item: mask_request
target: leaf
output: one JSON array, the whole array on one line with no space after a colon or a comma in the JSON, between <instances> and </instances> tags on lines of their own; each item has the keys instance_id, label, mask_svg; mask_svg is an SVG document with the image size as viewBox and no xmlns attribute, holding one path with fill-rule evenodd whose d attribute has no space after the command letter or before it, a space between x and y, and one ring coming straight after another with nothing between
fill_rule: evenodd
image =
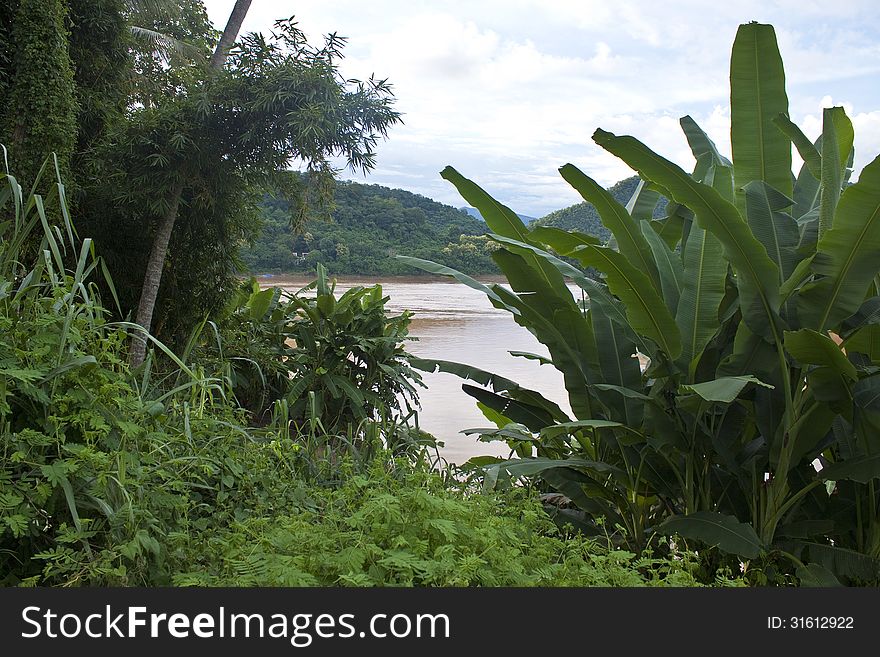
<instances>
[{"instance_id":1,"label":"leaf","mask_svg":"<svg viewBox=\"0 0 880 657\"><path fill-rule=\"evenodd\" d=\"M796 573L800 581L800 586L805 587L838 587L842 585L832 572L831 572L819 564L814 563L797 567Z\"/></svg>"},{"instance_id":2,"label":"leaf","mask_svg":"<svg viewBox=\"0 0 880 657\"><path fill-rule=\"evenodd\" d=\"M857 182L844 191L838 204L833 226L819 241L816 254L812 262L812 271L820 278L803 286L798 295L798 313L803 325L822 331L833 327L856 312L865 299L868 288L875 276L880 255L880 156L863 168Z\"/></svg>"},{"instance_id":3,"label":"leaf","mask_svg":"<svg viewBox=\"0 0 880 657\"><path fill-rule=\"evenodd\" d=\"M793 201L762 181L754 181L747 184L744 191L747 217L748 223L754 235L765 248L768 255L778 268L780 285L791 275L801 258L796 251L800 237L797 222L784 210L792 205Z\"/></svg>"},{"instance_id":4,"label":"leaf","mask_svg":"<svg viewBox=\"0 0 880 657\"><path fill-rule=\"evenodd\" d=\"M515 320L530 331L548 350L556 368L562 372L565 387L569 394L569 402L576 417L583 418L593 417L592 400L585 386L598 376L598 365L592 327L572 297L571 292L566 286L561 295L548 286L541 276L518 255L501 248L491 255L516 293L511 292L500 286L492 287L507 303L519 309L520 313Z\"/></svg>"},{"instance_id":5,"label":"leaf","mask_svg":"<svg viewBox=\"0 0 880 657\"><path fill-rule=\"evenodd\" d=\"M627 203L626 209L630 216L637 222L653 220L654 211L660 199L660 194L648 187L646 181L640 180L633 194Z\"/></svg>"},{"instance_id":6,"label":"leaf","mask_svg":"<svg viewBox=\"0 0 880 657\"><path fill-rule=\"evenodd\" d=\"M557 404L547 399L537 392L522 387L516 382L472 366L451 361L415 358L409 359L412 367L429 373L442 372L452 374L466 380L472 380L484 386L490 386L495 393L506 392L513 398L545 410L557 421L568 421L568 417Z\"/></svg>"},{"instance_id":7,"label":"leaf","mask_svg":"<svg viewBox=\"0 0 880 657\"><path fill-rule=\"evenodd\" d=\"M259 320L263 318L277 301L280 296L281 290L280 288L271 287L251 295L248 301L249 314L252 319Z\"/></svg>"},{"instance_id":8,"label":"leaf","mask_svg":"<svg viewBox=\"0 0 880 657\"><path fill-rule=\"evenodd\" d=\"M791 141L795 146L810 174L818 181L821 176L821 156L817 148L804 134L797 125L792 122L786 114L778 114L772 121Z\"/></svg>"},{"instance_id":9,"label":"leaf","mask_svg":"<svg viewBox=\"0 0 880 657\"><path fill-rule=\"evenodd\" d=\"M874 479L880 478L880 454L854 457L828 466L819 471L818 475L822 480L831 481L849 480L864 484Z\"/></svg>"},{"instance_id":10,"label":"leaf","mask_svg":"<svg viewBox=\"0 0 880 657\"><path fill-rule=\"evenodd\" d=\"M477 290L486 294L497 308L504 309L513 314L519 314L515 308L506 307L500 297L489 287L467 275L448 267L430 261L408 256L397 255L395 257L405 263L431 273L445 276L453 278L473 289Z\"/></svg>"},{"instance_id":11,"label":"leaf","mask_svg":"<svg viewBox=\"0 0 880 657\"><path fill-rule=\"evenodd\" d=\"M597 429L606 428L628 428L618 422L599 419L590 419L551 425L541 430L542 437L551 438L572 433L585 428Z\"/></svg>"},{"instance_id":12,"label":"leaf","mask_svg":"<svg viewBox=\"0 0 880 657\"><path fill-rule=\"evenodd\" d=\"M751 525L739 522L735 517L714 512L701 511L685 516L673 516L660 525L658 532L665 534L678 534L685 538L699 540L707 544L716 546L722 551L750 559L758 558L763 550L763 545Z\"/></svg>"},{"instance_id":13,"label":"leaf","mask_svg":"<svg viewBox=\"0 0 880 657\"><path fill-rule=\"evenodd\" d=\"M628 338L634 341L645 354L652 350L644 339L632 330L623 305L609 293L607 288L586 275L580 270L566 262L535 246L493 235L494 239L508 246L513 250L526 249L539 255L555 266L565 276L569 278L588 294L591 308L601 308L601 312L610 318L626 332ZM571 233L557 229L549 229L545 231L542 226L541 234L543 243L563 255L571 255L579 246L592 245L593 241L580 239L583 235L579 233Z\"/></svg>"},{"instance_id":14,"label":"leaf","mask_svg":"<svg viewBox=\"0 0 880 657\"><path fill-rule=\"evenodd\" d=\"M785 89L785 74L773 26L753 22L739 26L733 46L730 65L731 111L731 141L736 189L743 190L751 181L763 181L789 198L792 194L791 143L773 122L779 114L788 115L788 100ZM737 207L744 208L743 192L737 191Z\"/></svg>"},{"instance_id":15,"label":"leaf","mask_svg":"<svg viewBox=\"0 0 880 657\"><path fill-rule=\"evenodd\" d=\"M454 168L447 166L441 172L441 177L453 184L464 199L472 206L477 208L491 231L500 235L523 242L528 242L530 238L528 230L516 213L493 198L480 187L457 172ZM563 278L556 269L544 260L534 255L528 254L524 256L530 266L536 270L550 287L560 295L565 288Z\"/></svg>"},{"instance_id":16,"label":"leaf","mask_svg":"<svg viewBox=\"0 0 880 657\"><path fill-rule=\"evenodd\" d=\"M543 408L524 403L510 397L506 397L472 385L462 384L462 391L514 422L522 424L529 428L532 432L537 432L554 422L553 416Z\"/></svg>"},{"instance_id":17,"label":"leaf","mask_svg":"<svg viewBox=\"0 0 880 657\"><path fill-rule=\"evenodd\" d=\"M638 224L621 204L604 188L571 164L566 164L559 169L562 177L577 190L586 201L593 204L598 212L602 222L612 233L616 239L619 252L627 258L631 264L647 275L657 291L660 291L659 274L650 248Z\"/></svg>"},{"instance_id":18,"label":"leaf","mask_svg":"<svg viewBox=\"0 0 880 657\"><path fill-rule=\"evenodd\" d=\"M641 388L641 372L638 360L634 357L636 346L613 321L601 312L601 308L593 308L590 312L590 319L592 323L595 337L599 366L604 382L626 388ZM642 405L631 399L605 395L603 399L612 411L609 419L619 420L629 426L640 426L642 418Z\"/></svg>"},{"instance_id":19,"label":"leaf","mask_svg":"<svg viewBox=\"0 0 880 657\"><path fill-rule=\"evenodd\" d=\"M663 187L672 199L689 207L694 213L699 226L711 233L721 242L724 255L736 272L743 316L753 332L765 338L773 334L779 305L778 282L778 269L769 257L762 244L754 237L745 221L734 206L726 200L713 188L695 181L678 166L653 152L633 137L615 135L598 129L592 137L597 144L616 155L646 178Z\"/></svg>"},{"instance_id":20,"label":"leaf","mask_svg":"<svg viewBox=\"0 0 880 657\"><path fill-rule=\"evenodd\" d=\"M714 164L731 167L732 163L728 159L721 155L713 141L708 136L690 116L686 115L680 119L680 124L693 154L697 160L706 155L710 155L710 161Z\"/></svg>"},{"instance_id":21,"label":"leaf","mask_svg":"<svg viewBox=\"0 0 880 657\"><path fill-rule=\"evenodd\" d=\"M548 246L552 248L561 255L567 255L579 246L590 244L595 245L601 245L603 242L594 236L574 231L567 231L559 228L548 226L537 226L530 231L530 242L533 243L537 242Z\"/></svg>"},{"instance_id":22,"label":"leaf","mask_svg":"<svg viewBox=\"0 0 880 657\"><path fill-rule=\"evenodd\" d=\"M682 291L675 320L681 332L683 348L680 360L685 371L691 371L708 343L720 326L718 310L725 293L725 283L728 272L727 262L722 256L722 248L720 242L710 233L698 227L692 227L683 254L684 267Z\"/></svg>"},{"instance_id":23,"label":"leaf","mask_svg":"<svg viewBox=\"0 0 880 657\"><path fill-rule=\"evenodd\" d=\"M681 258L667 244L654 229L648 221L641 221L642 232L650 247L660 276L662 296L671 312L675 313L678 308L681 291L684 284L684 271Z\"/></svg>"},{"instance_id":24,"label":"leaf","mask_svg":"<svg viewBox=\"0 0 880 657\"><path fill-rule=\"evenodd\" d=\"M524 359L538 362L541 365L553 365L553 361L545 356L529 352L511 350L513 351L507 351L511 356L524 358Z\"/></svg>"},{"instance_id":25,"label":"leaf","mask_svg":"<svg viewBox=\"0 0 880 657\"><path fill-rule=\"evenodd\" d=\"M835 213L841 194L846 165L853 147L854 137L853 125L841 106L823 109L823 127L821 147L821 189L819 205L819 239L832 227L835 220Z\"/></svg>"},{"instance_id":26,"label":"leaf","mask_svg":"<svg viewBox=\"0 0 880 657\"><path fill-rule=\"evenodd\" d=\"M679 386L681 390L694 393L706 401L713 402L729 403L733 402L748 384L753 383L768 388L774 387L749 374L745 376L734 376L724 377L706 382Z\"/></svg>"},{"instance_id":27,"label":"leaf","mask_svg":"<svg viewBox=\"0 0 880 657\"><path fill-rule=\"evenodd\" d=\"M787 351L800 363L828 367L849 379L855 381L858 377L855 366L848 360L841 349L828 335L819 333L810 329L803 329L796 331L785 331L784 336L784 344Z\"/></svg>"},{"instance_id":28,"label":"leaf","mask_svg":"<svg viewBox=\"0 0 880 657\"><path fill-rule=\"evenodd\" d=\"M489 468L506 471L512 476L534 476L550 469L562 467L608 475L612 475L616 477L625 479L627 475L623 470L604 462L574 458L568 459L552 459L540 457L525 459L514 459L492 465Z\"/></svg>"},{"instance_id":29,"label":"leaf","mask_svg":"<svg viewBox=\"0 0 880 657\"><path fill-rule=\"evenodd\" d=\"M681 352L681 341L679 329L669 310L646 276L634 266L621 254L608 248L603 248L592 246L584 246L578 248L572 255L586 265L592 266L606 274L609 289L623 301L629 323L636 332L652 340L671 358L676 358Z\"/></svg>"}]
</instances>

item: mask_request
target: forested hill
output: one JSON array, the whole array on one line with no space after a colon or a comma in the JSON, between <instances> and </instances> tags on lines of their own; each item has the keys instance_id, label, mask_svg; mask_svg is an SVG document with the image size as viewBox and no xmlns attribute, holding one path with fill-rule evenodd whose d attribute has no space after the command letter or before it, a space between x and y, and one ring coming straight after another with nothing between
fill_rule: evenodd
<instances>
[{"instance_id":1,"label":"forested hill","mask_svg":"<svg viewBox=\"0 0 880 657\"><path fill-rule=\"evenodd\" d=\"M263 204L264 225L262 234L255 244L243 253L244 260L252 273L277 272L313 272L317 262L323 263L332 274L390 274L414 275L422 273L394 258L396 254L413 256L435 261L471 274L494 273L497 269L489 256L490 246L485 223L456 208L404 190L344 181L337 183L332 222L312 220L307 222L303 234L295 236L290 229L286 201L269 198Z\"/></svg>"},{"instance_id":2,"label":"forested hill","mask_svg":"<svg viewBox=\"0 0 880 657\"><path fill-rule=\"evenodd\" d=\"M313 220L306 223L303 235L294 235L290 227L286 201L267 197L263 206L264 230L254 245L243 252L243 259L253 274L273 272L302 273L312 272L319 261L333 274L386 275L416 275L423 273L395 259L394 255L407 255L434 261L470 274L498 273L490 255L494 245L485 235L488 231L485 223L466 208L456 208L404 190L340 180L336 189L332 222ZM593 205L584 202L558 210L532 222L531 226L544 225L585 232L605 240L611 235L603 226ZM617 183L608 190L622 205L628 203L640 180L634 176ZM667 201L662 199L655 209L655 216L661 216Z\"/></svg>"},{"instance_id":3,"label":"forested hill","mask_svg":"<svg viewBox=\"0 0 880 657\"><path fill-rule=\"evenodd\" d=\"M535 221L532 225L552 226L566 230L576 230L594 235L605 241L610 237L610 233L601 222L598 212L592 204L583 202L550 213ZM638 186L639 176L633 176L618 182L608 189L612 196L623 205L627 204ZM654 210L654 218L663 216L667 203L666 198L661 198Z\"/></svg>"}]
</instances>

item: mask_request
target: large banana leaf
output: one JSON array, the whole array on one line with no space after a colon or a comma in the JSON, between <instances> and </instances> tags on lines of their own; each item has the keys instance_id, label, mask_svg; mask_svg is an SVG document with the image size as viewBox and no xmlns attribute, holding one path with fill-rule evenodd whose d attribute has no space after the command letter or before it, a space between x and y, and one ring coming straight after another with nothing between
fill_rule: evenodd
<instances>
[{"instance_id":1,"label":"large banana leaf","mask_svg":"<svg viewBox=\"0 0 880 657\"><path fill-rule=\"evenodd\" d=\"M597 144L620 158L643 176L665 189L670 198L691 208L700 227L716 236L722 245L724 255L736 272L743 318L753 331L763 337L770 337L774 332L779 302L778 268L769 257L765 248L755 237L738 211L713 188L697 182L674 163L658 155L631 136L617 136L602 130L597 130L592 137Z\"/></svg>"},{"instance_id":2,"label":"large banana leaf","mask_svg":"<svg viewBox=\"0 0 880 657\"><path fill-rule=\"evenodd\" d=\"M619 251L634 265L647 275L658 292L661 290L659 274L650 248L638 224L621 204L604 188L571 164L566 164L559 169L563 178L578 191L583 198L594 205L600 216L603 224L611 231L616 240Z\"/></svg>"},{"instance_id":3,"label":"large banana leaf","mask_svg":"<svg viewBox=\"0 0 880 657\"><path fill-rule=\"evenodd\" d=\"M712 165L733 166L731 162L719 152L715 144L693 119L688 114L680 119L680 124L693 154L696 160L701 160L699 159L708 154Z\"/></svg>"},{"instance_id":4,"label":"large banana leaf","mask_svg":"<svg viewBox=\"0 0 880 657\"><path fill-rule=\"evenodd\" d=\"M852 458L845 461L836 463L822 469L818 474L820 478L831 481L850 480L865 484L874 479L880 478L880 453Z\"/></svg>"},{"instance_id":5,"label":"large banana leaf","mask_svg":"<svg viewBox=\"0 0 880 657\"><path fill-rule=\"evenodd\" d=\"M818 244L818 250L812 262L812 271L821 278L802 287L798 296L798 313L803 325L822 331L834 327L859 309L874 278L880 258L880 156L864 168L857 182L846 189L838 204L833 227L827 231Z\"/></svg>"},{"instance_id":6,"label":"large banana leaf","mask_svg":"<svg viewBox=\"0 0 880 657\"><path fill-rule=\"evenodd\" d=\"M774 123L775 116L788 114L788 100L785 89L785 74L773 26L753 22L739 26L732 50L730 68L731 104L731 141L737 197L737 206L744 209L745 201L742 191L748 183L756 180L763 181L789 198L792 194L791 142Z\"/></svg>"},{"instance_id":7,"label":"large banana leaf","mask_svg":"<svg viewBox=\"0 0 880 657\"><path fill-rule=\"evenodd\" d=\"M566 422L570 419L559 407L556 403L547 399L538 392L524 388L514 381L472 366L451 361L416 358L410 358L410 364L415 368L429 373L440 372L453 374L465 380L472 380L484 386L490 386L495 393L507 392L510 397L518 401L538 407L550 414L553 419L558 422Z\"/></svg>"},{"instance_id":8,"label":"large banana leaf","mask_svg":"<svg viewBox=\"0 0 880 657\"><path fill-rule=\"evenodd\" d=\"M774 118L774 122L791 141L796 147L808 170L817 181L821 176L821 156L818 149L800 129L797 125L792 122L786 114L780 114Z\"/></svg>"},{"instance_id":9,"label":"large banana leaf","mask_svg":"<svg viewBox=\"0 0 880 657\"><path fill-rule=\"evenodd\" d=\"M649 353L653 350L644 339L634 332L630 326L623 305L611 295L605 287L587 276L582 271L542 249L532 245L496 235L489 235L495 240L503 244L514 253L529 251L540 256L557 268L563 276L569 278L588 294L591 307L601 307L601 312L618 324L627 338L635 343L643 353ZM580 239L585 235L554 229L543 230L543 226L539 233L542 239L538 240L563 255L569 255L580 246L593 244L593 242Z\"/></svg>"},{"instance_id":10,"label":"large banana leaf","mask_svg":"<svg viewBox=\"0 0 880 657\"><path fill-rule=\"evenodd\" d=\"M654 211L661 197L659 193L649 188L647 184L644 180L640 180L637 187L626 206L626 210L629 214L636 222L649 221L653 219Z\"/></svg>"},{"instance_id":11,"label":"large banana leaf","mask_svg":"<svg viewBox=\"0 0 880 657\"><path fill-rule=\"evenodd\" d=\"M751 375L726 377L696 384L682 385L681 389L686 392L690 392L696 394L704 400L711 402L729 403L733 402L747 385L751 383L768 388L774 387Z\"/></svg>"},{"instance_id":12,"label":"large banana leaf","mask_svg":"<svg viewBox=\"0 0 880 657\"><path fill-rule=\"evenodd\" d=\"M785 349L800 363L828 367L854 382L858 377L855 366L849 361L840 348L827 334L822 334L809 329L803 329L796 331L785 331L784 336Z\"/></svg>"},{"instance_id":13,"label":"large banana leaf","mask_svg":"<svg viewBox=\"0 0 880 657\"><path fill-rule=\"evenodd\" d=\"M649 281L648 277L640 271L621 254L608 248L602 248L589 245L578 248L572 255L588 266L592 266L606 274L609 289L623 301L630 324L636 332L652 340L672 359L676 358L681 352L680 332L669 310L662 299Z\"/></svg>"},{"instance_id":14,"label":"large banana leaf","mask_svg":"<svg viewBox=\"0 0 880 657\"><path fill-rule=\"evenodd\" d=\"M676 313L678 308L682 288L684 284L684 270L680 256L672 250L654 229L649 221L643 220L641 224L642 231L651 249L660 276L662 296L671 312Z\"/></svg>"},{"instance_id":15,"label":"large banana leaf","mask_svg":"<svg viewBox=\"0 0 880 657\"><path fill-rule=\"evenodd\" d=\"M434 262L409 256L398 255L395 257L405 263L428 272L453 278L473 289L484 293L491 301L496 308L503 309L514 314L518 313L517 309L510 307L506 307L500 297L488 286L459 271Z\"/></svg>"},{"instance_id":16,"label":"large banana leaf","mask_svg":"<svg viewBox=\"0 0 880 657\"><path fill-rule=\"evenodd\" d=\"M553 423L553 416L543 408L519 401L511 397L500 395L485 389L467 384L463 384L461 388L464 392L510 420L526 426L531 432L538 432L543 428Z\"/></svg>"},{"instance_id":17,"label":"large banana leaf","mask_svg":"<svg viewBox=\"0 0 880 657\"><path fill-rule=\"evenodd\" d=\"M796 250L800 237L797 224L793 217L784 210L792 205L792 201L762 181L754 181L747 184L744 190L748 223L755 237L762 243L771 259L778 267L781 285L790 275L801 258Z\"/></svg>"},{"instance_id":18,"label":"large banana leaf","mask_svg":"<svg viewBox=\"0 0 880 657\"><path fill-rule=\"evenodd\" d=\"M720 242L710 233L698 227L692 227L683 255L684 263L683 286L676 314L676 322L682 334L682 352L680 360L684 371L692 373L695 362L720 326L718 310L725 293L725 283L728 271L727 261L722 257L722 248Z\"/></svg>"},{"instance_id":19,"label":"large banana leaf","mask_svg":"<svg viewBox=\"0 0 880 657\"><path fill-rule=\"evenodd\" d=\"M579 246L588 244L601 245L602 242L594 236L578 232L568 231L559 228L548 226L537 226L530 231L528 241L532 243L539 243L549 246L555 250L561 255L566 255L570 253Z\"/></svg>"},{"instance_id":20,"label":"large banana leaf","mask_svg":"<svg viewBox=\"0 0 880 657\"><path fill-rule=\"evenodd\" d=\"M638 390L642 388L640 367L639 362L635 356L636 346L634 342L628 339L621 327L614 322L602 312L600 307L592 307L589 316L593 326L600 369L605 383L627 389ZM619 421L630 427L640 427L643 414L643 406L638 400L615 394L602 393L602 398L612 411L611 419Z\"/></svg>"},{"instance_id":21,"label":"large banana leaf","mask_svg":"<svg viewBox=\"0 0 880 657\"><path fill-rule=\"evenodd\" d=\"M528 265L525 259L519 255L501 249L493 253L493 258L507 278L514 292L509 291L498 285L493 286L494 291L504 300L505 304L516 308L521 312L513 319L533 333L538 340L548 348L555 367L562 372L572 410L579 419L594 417L590 394L586 388L599 374L595 343L591 326L575 303L567 286L564 296L557 295L538 272Z\"/></svg>"},{"instance_id":22,"label":"large banana leaf","mask_svg":"<svg viewBox=\"0 0 880 657\"><path fill-rule=\"evenodd\" d=\"M665 521L657 531L666 534L678 534L686 538L699 540L709 545L715 545L723 551L750 559L757 558L763 550L763 545L751 525L739 522L735 517L713 512L702 511L683 516L674 516Z\"/></svg>"},{"instance_id":23,"label":"large banana leaf","mask_svg":"<svg viewBox=\"0 0 880 657\"><path fill-rule=\"evenodd\" d=\"M846 165L853 147L854 137L853 125L841 106L823 109L823 127L821 147L821 194L819 208L819 239L833 226L835 211L840 198Z\"/></svg>"},{"instance_id":24,"label":"large banana leaf","mask_svg":"<svg viewBox=\"0 0 880 657\"><path fill-rule=\"evenodd\" d=\"M441 173L441 177L452 183L460 193L462 197L479 210L487 225L493 232L514 239L525 242L529 242L529 231L515 212L499 202L492 197L480 187L457 172L454 168L447 166ZM545 280L550 287L560 294L567 289L561 276L555 268L542 259L531 255L525 255L526 260Z\"/></svg>"}]
</instances>

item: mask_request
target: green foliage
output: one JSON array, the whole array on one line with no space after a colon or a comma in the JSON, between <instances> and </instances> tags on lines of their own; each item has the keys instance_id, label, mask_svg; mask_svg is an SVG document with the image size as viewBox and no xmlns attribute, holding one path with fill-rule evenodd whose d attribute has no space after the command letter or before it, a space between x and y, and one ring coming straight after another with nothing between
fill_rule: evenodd
<instances>
[{"instance_id":1,"label":"green foliage","mask_svg":"<svg viewBox=\"0 0 880 657\"><path fill-rule=\"evenodd\" d=\"M69 52L74 71L74 81L78 107L75 158L80 166L91 148L104 136L112 123L121 119L130 92L132 60L129 50L131 43L131 33L125 20L124 9L126 4L125 0L68 0L70 25Z\"/></svg>"},{"instance_id":2,"label":"green foliage","mask_svg":"<svg viewBox=\"0 0 880 657\"><path fill-rule=\"evenodd\" d=\"M309 415L310 428L304 433L277 413L266 427L247 426L245 411L233 401L244 386L230 370L235 349L252 349L257 357L280 361L287 392L302 379L306 369L324 370L347 395L339 414L383 413L377 406L352 407L353 397L391 409L411 377L401 345L409 317L386 318L380 287L353 290L337 300L322 268L310 289L281 302L279 290L243 287L224 324L205 323L180 358L154 339L153 343L177 366L161 371L150 357L134 377L125 362L126 323L109 323L93 278L104 269L87 238L79 249L66 213L55 226L43 207L65 208L60 180L51 199L24 195L15 178L7 176L0 206L0 452L0 585L37 586L204 585L500 585L693 586L707 578L689 552L639 556L590 541L564 539L541 509L532 491L524 489L482 494L452 472L435 472L420 453L398 449L407 429L386 421L385 445L367 451L364 426L382 423L362 418L360 447L351 441L343 450L319 427L330 415ZM41 234L40 257L28 267L20 247ZM208 331L212 327L219 353L209 353L199 341ZM740 583L723 573L708 575L708 583L727 585ZM334 405L328 378L325 389L314 390ZM280 356L266 354L267 345L283 350ZM335 349L347 339L348 351Z\"/></svg>"},{"instance_id":3,"label":"green foliage","mask_svg":"<svg viewBox=\"0 0 880 657\"><path fill-rule=\"evenodd\" d=\"M200 336L194 336L201 344L195 355L202 362L216 362L215 369L226 367L225 375L238 402L265 423L273 410L301 429L317 419L326 434L346 433L365 422L391 423L411 414L418 399L416 386L420 384L420 375L409 366L409 357L404 348L410 315L387 316L381 286L354 287L337 298L334 292L335 282L329 280L323 267L318 264L316 280L295 294L276 288L261 290L254 279L243 284L219 326L223 342L203 329Z\"/></svg>"},{"instance_id":4,"label":"green foliage","mask_svg":"<svg viewBox=\"0 0 880 657\"><path fill-rule=\"evenodd\" d=\"M690 175L634 138L597 130L593 139L643 177L625 207L570 164L561 168L562 176L593 202L614 239L601 248L590 235L523 226L514 213L449 168L443 174L481 211L501 248L493 254L513 291L492 284L484 289L495 307L507 309L548 348L553 365L562 372L575 418L558 418L554 404L513 384L491 393L465 385L499 428L477 430L487 439L504 439L524 458L490 464L486 470L486 486L501 486L518 477L537 478L571 502L566 516L588 535L618 527L616 539L638 550L659 533L678 534L719 548L708 559L746 558L757 564L753 581L842 581L861 584L880 581L880 510L876 404L878 353L875 345L880 253L880 158L865 166L856 184L848 184L853 128L840 107L826 113L822 143L812 148L788 119L782 67L772 27L751 23L740 27L733 50L731 72L733 163L723 157L690 116L680 121L697 162ZM790 174L790 138L806 157L798 177ZM590 297L582 306L558 280L566 275ZM660 194L670 200L662 217L650 211ZM586 265L602 272L596 281L584 275ZM457 366L459 375L474 379L472 367ZM410 261L434 272L435 265Z\"/></svg>"},{"instance_id":5,"label":"green foliage","mask_svg":"<svg viewBox=\"0 0 880 657\"><path fill-rule=\"evenodd\" d=\"M8 35L9 53L0 89L3 93L4 102L0 117L0 143L5 144L18 165L19 178L24 186L30 187L35 181L45 158L53 152L57 154L62 169L67 173L77 136L77 106L73 69L68 48L67 3L60 0L18 0L14 17L7 7L2 18L8 21L2 30Z\"/></svg>"},{"instance_id":6,"label":"green foliage","mask_svg":"<svg viewBox=\"0 0 880 657\"><path fill-rule=\"evenodd\" d=\"M454 208L402 190L350 182L338 182L335 187L330 221L311 216L299 231L291 228L293 205L278 196L265 199L262 208L262 232L253 245L243 250L242 258L251 272L311 272L319 262L334 274L383 275L406 274L408 269L392 256L405 251L426 259L437 260L472 274L492 273L498 271L488 254L495 245L482 235L486 232L485 224Z\"/></svg>"},{"instance_id":7,"label":"green foliage","mask_svg":"<svg viewBox=\"0 0 880 657\"><path fill-rule=\"evenodd\" d=\"M254 516L225 526L219 523L201 535L204 543L180 551L182 571L173 578L177 585L222 586L585 586L698 586L692 554L676 560L604 548L600 542L562 536L543 511L535 498L522 491L485 495L450 488L436 473L415 471L393 477L378 463L367 474L350 477L341 488L330 491L304 491L295 513L271 518ZM734 580L719 578L719 584L733 584Z\"/></svg>"},{"instance_id":8,"label":"green foliage","mask_svg":"<svg viewBox=\"0 0 880 657\"><path fill-rule=\"evenodd\" d=\"M104 183L93 187L91 205L102 209L87 216L82 228L94 237L120 289L123 314L136 309L154 233L173 203L171 189L183 182L182 202L175 218L153 324L154 333L177 347L204 315L218 313L235 287L235 275L243 268L238 247L256 237L259 203L265 191L282 189L294 202L295 222L301 222L309 191L280 173L295 160L302 161L312 173L313 188L323 189L331 174L328 158L340 156L353 168L367 170L373 166L375 145L399 119L388 83L376 79L364 82L343 79L336 68L343 41L331 35L321 47L312 47L293 22L279 22L271 40L259 34L246 35L231 54L225 69L202 81L194 70L195 81L174 81L160 94L161 100L133 110L124 122L118 124L96 154L97 166L94 173Z\"/></svg>"}]
</instances>

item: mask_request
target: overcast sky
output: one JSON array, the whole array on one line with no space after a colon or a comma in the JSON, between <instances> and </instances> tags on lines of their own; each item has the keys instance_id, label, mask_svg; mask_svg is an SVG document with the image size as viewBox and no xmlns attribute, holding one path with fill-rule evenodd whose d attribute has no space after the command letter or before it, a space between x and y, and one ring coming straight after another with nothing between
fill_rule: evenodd
<instances>
[{"instance_id":1,"label":"overcast sky","mask_svg":"<svg viewBox=\"0 0 880 657\"><path fill-rule=\"evenodd\" d=\"M274 20L295 15L300 27L316 43L329 31L349 38L341 68L344 76L365 79L372 73L392 83L404 121L379 148L377 168L366 177L346 172L341 177L406 189L458 207L465 204L453 187L438 176L444 166L451 165L519 213L537 217L580 200L556 169L569 161L606 186L632 174L626 166L593 144L590 138L597 126L619 134L631 134L689 170L694 165L677 119L690 113L729 156L729 55L738 24L754 20L775 25L786 72L791 117L813 139L820 133L822 106L843 105L856 126L856 172L880 152L880 12L875 0L756 0L711 2L692 0L483 0L431 2L419 0L254 0L242 30L269 32ZM223 29L234 0L204 0L216 28Z\"/></svg>"}]
</instances>

